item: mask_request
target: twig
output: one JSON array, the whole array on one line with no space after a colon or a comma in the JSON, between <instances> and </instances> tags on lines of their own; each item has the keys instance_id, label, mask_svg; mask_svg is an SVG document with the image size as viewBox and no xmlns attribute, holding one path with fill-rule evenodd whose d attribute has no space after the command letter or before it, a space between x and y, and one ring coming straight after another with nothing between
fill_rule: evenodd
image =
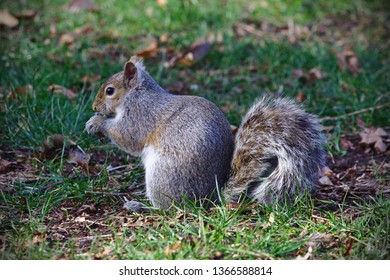
<instances>
[{"instance_id":1,"label":"twig","mask_svg":"<svg viewBox=\"0 0 390 280\"><path fill-rule=\"evenodd\" d=\"M120 196L129 195L129 193L116 193L104 192L90 191L86 191L87 194L105 195L114 196Z\"/></svg>"},{"instance_id":2,"label":"twig","mask_svg":"<svg viewBox=\"0 0 390 280\"><path fill-rule=\"evenodd\" d=\"M82 241L87 241L92 240L96 238L104 238L102 239L108 238L112 238L114 237L113 234L104 234L102 235L91 236L77 237L70 238L67 240ZM122 236L124 234L120 233L115 234L118 236Z\"/></svg>"},{"instance_id":3,"label":"twig","mask_svg":"<svg viewBox=\"0 0 390 280\"><path fill-rule=\"evenodd\" d=\"M59 184L60 184L64 183L64 179L60 179L62 180L55 181L48 184L39 188L39 191L44 191L53 187Z\"/></svg>"},{"instance_id":4,"label":"twig","mask_svg":"<svg viewBox=\"0 0 390 280\"><path fill-rule=\"evenodd\" d=\"M352 112L338 116L332 117L327 116L329 117L319 118L320 122L327 121L340 120L338 119L345 118L351 116L356 115L370 111L381 109L390 106L390 103L385 103L387 104L383 104L372 107L367 108Z\"/></svg>"}]
</instances>

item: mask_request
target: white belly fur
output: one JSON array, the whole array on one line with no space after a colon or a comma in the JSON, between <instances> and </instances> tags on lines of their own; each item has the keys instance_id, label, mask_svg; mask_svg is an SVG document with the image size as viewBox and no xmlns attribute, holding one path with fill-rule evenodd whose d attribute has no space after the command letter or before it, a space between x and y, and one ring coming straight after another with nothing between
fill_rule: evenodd
<instances>
[{"instance_id":1,"label":"white belly fur","mask_svg":"<svg viewBox=\"0 0 390 280\"><path fill-rule=\"evenodd\" d=\"M159 156L156 150L151 146L146 146L143 150L141 156L142 162L144 166L145 170L145 175L146 191L146 195L152 202L150 187L152 179L153 178L156 165L159 159Z\"/></svg>"}]
</instances>

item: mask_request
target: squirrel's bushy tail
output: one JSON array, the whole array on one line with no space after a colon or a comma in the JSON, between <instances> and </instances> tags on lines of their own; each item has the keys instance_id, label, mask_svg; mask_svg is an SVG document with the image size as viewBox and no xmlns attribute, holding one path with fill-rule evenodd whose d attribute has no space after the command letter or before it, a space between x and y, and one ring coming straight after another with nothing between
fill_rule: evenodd
<instances>
[{"instance_id":1,"label":"squirrel's bushy tail","mask_svg":"<svg viewBox=\"0 0 390 280\"><path fill-rule=\"evenodd\" d=\"M286 198L290 200L302 191L314 188L318 180L318 171L325 165L325 153L323 145L324 139L317 118L303 110L291 100L283 98L273 98L263 97L256 102L244 117L235 139L235 148L233 156L231 173L225 193L228 201L237 201L247 195L263 203L270 204Z\"/></svg>"}]
</instances>

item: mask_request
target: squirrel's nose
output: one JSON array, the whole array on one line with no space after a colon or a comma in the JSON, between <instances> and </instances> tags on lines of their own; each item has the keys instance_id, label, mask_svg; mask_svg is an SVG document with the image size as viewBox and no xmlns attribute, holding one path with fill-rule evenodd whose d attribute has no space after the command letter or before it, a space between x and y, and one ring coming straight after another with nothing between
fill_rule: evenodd
<instances>
[{"instance_id":1,"label":"squirrel's nose","mask_svg":"<svg viewBox=\"0 0 390 280\"><path fill-rule=\"evenodd\" d=\"M97 107L95 101L92 105L92 107L93 111L97 111Z\"/></svg>"}]
</instances>

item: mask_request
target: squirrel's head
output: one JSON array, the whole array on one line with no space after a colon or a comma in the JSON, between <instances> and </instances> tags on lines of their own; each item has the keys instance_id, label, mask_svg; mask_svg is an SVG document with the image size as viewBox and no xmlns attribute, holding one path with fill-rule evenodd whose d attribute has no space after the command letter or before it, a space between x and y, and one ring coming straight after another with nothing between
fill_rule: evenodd
<instances>
[{"instance_id":1,"label":"squirrel's head","mask_svg":"<svg viewBox=\"0 0 390 280\"><path fill-rule=\"evenodd\" d=\"M124 66L124 70L110 77L107 81L103 83L98 92L93 103L92 108L95 111L107 116L111 116L114 115L116 110L120 104L123 100L125 95L130 91L135 88L140 84L141 76L141 70L145 70L141 60L136 57L132 57Z\"/></svg>"}]
</instances>

